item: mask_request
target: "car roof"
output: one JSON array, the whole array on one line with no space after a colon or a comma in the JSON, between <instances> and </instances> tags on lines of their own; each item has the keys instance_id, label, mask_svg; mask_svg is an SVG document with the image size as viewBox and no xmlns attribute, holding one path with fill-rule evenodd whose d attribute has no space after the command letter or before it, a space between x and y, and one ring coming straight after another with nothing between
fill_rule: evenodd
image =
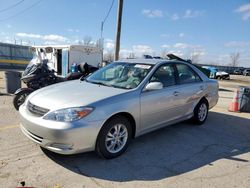
<instances>
[{"instance_id":1,"label":"car roof","mask_svg":"<svg viewBox=\"0 0 250 188\"><path fill-rule=\"evenodd\" d=\"M164 62L170 62L168 63L175 62L179 62L176 60L160 59L122 59L115 62L125 62L129 63L144 64L149 64L153 65Z\"/></svg>"}]
</instances>

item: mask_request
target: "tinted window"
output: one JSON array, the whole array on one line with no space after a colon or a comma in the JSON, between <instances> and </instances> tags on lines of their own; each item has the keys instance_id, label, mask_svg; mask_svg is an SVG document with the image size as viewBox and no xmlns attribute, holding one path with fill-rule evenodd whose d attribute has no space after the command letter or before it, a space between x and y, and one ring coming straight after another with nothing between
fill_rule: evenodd
<instances>
[{"instance_id":1,"label":"tinted window","mask_svg":"<svg viewBox=\"0 0 250 188\"><path fill-rule=\"evenodd\" d=\"M184 64L177 64L176 67L178 71L179 81L180 84L191 83L196 82L200 82L201 80L199 76L188 66Z\"/></svg>"},{"instance_id":2,"label":"tinted window","mask_svg":"<svg viewBox=\"0 0 250 188\"><path fill-rule=\"evenodd\" d=\"M171 86L176 84L175 79L174 73L174 69L172 65L163 65L159 67L153 75L151 79L150 78L150 82L161 82L163 85L163 87Z\"/></svg>"}]
</instances>

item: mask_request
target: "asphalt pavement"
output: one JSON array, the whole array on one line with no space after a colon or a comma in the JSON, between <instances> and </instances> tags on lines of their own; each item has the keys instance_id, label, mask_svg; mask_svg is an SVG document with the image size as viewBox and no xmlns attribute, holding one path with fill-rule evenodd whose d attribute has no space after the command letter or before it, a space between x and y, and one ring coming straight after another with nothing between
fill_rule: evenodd
<instances>
[{"instance_id":1,"label":"asphalt pavement","mask_svg":"<svg viewBox=\"0 0 250 188\"><path fill-rule=\"evenodd\" d=\"M44 188L44 187L59 188L92 188L99 187L103 188L122 187L190 187L229 187L250 188L250 113L236 113L227 111L228 104L231 100L234 93L235 87L227 81L222 81L220 84L220 98L218 104L210 111L206 123L202 126L194 126L189 122L183 122L142 136L133 140L129 148L121 157L111 160L106 160L99 157L93 152L86 153L68 156L59 155L42 149L23 135L19 127L19 115L12 105L12 95L0 94L0 187L11 188L23 185L31 187ZM2 88L0 78L0 90Z\"/></svg>"}]
</instances>

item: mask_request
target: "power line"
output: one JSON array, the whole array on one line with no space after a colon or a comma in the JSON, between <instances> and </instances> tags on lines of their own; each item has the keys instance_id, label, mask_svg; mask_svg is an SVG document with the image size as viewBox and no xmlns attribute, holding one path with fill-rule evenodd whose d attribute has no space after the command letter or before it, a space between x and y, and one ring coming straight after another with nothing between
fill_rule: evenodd
<instances>
[{"instance_id":1,"label":"power line","mask_svg":"<svg viewBox=\"0 0 250 188\"><path fill-rule=\"evenodd\" d=\"M110 13L114 3L114 0L112 0L111 6L110 7L106 15L101 23L101 37L102 39L103 28L104 24L106 21Z\"/></svg>"},{"instance_id":2,"label":"power line","mask_svg":"<svg viewBox=\"0 0 250 188\"><path fill-rule=\"evenodd\" d=\"M106 15L102 22L104 23L102 24L104 24L110 13L114 3L114 0L112 0L112 2L107 14Z\"/></svg>"},{"instance_id":3,"label":"power line","mask_svg":"<svg viewBox=\"0 0 250 188\"><path fill-rule=\"evenodd\" d=\"M1 10L0 9L0 13L3 12L4 12L13 8L24 2L24 0L20 0L22 1L19 1L16 3L8 7Z\"/></svg>"},{"instance_id":4,"label":"power line","mask_svg":"<svg viewBox=\"0 0 250 188\"><path fill-rule=\"evenodd\" d=\"M21 14L34 7L39 4L42 0L40 0L34 3L30 6L23 10L11 16L4 19L0 19L0 22L8 20L13 18Z\"/></svg>"}]
</instances>

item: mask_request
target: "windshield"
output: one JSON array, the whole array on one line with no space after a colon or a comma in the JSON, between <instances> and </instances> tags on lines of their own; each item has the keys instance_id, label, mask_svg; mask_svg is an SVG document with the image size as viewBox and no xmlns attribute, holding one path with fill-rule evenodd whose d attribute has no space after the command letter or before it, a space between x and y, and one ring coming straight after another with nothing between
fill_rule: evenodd
<instances>
[{"instance_id":1,"label":"windshield","mask_svg":"<svg viewBox=\"0 0 250 188\"><path fill-rule=\"evenodd\" d=\"M127 63L119 62L114 63L110 64L94 73L87 78L86 81L91 83L103 85L111 87L115 87L125 89L131 89L135 88L139 85L149 72L151 70L152 66L152 65L145 64Z\"/></svg>"},{"instance_id":2,"label":"windshield","mask_svg":"<svg viewBox=\"0 0 250 188\"><path fill-rule=\"evenodd\" d=\"M33 56L33 59L30 61L25 70L23 73L23 76L29 74L27 73L33 72L36 68L39 63L40 65L40 60L36 57L38 56Z\"/></svg>"},{"instance_id":3,"label":"windshield","mask_svg":"<svg viewBox=\"0 0 250 188\"><path fill-rule=\"evenodd\" d=\"M33 74L39 67L42 67L47 68L48 61L47 59L41 60L37 58L34 59L34 57L27 66L23 73L23 76L25 76L29 74Z\"/></svg>"}]
</instances>

